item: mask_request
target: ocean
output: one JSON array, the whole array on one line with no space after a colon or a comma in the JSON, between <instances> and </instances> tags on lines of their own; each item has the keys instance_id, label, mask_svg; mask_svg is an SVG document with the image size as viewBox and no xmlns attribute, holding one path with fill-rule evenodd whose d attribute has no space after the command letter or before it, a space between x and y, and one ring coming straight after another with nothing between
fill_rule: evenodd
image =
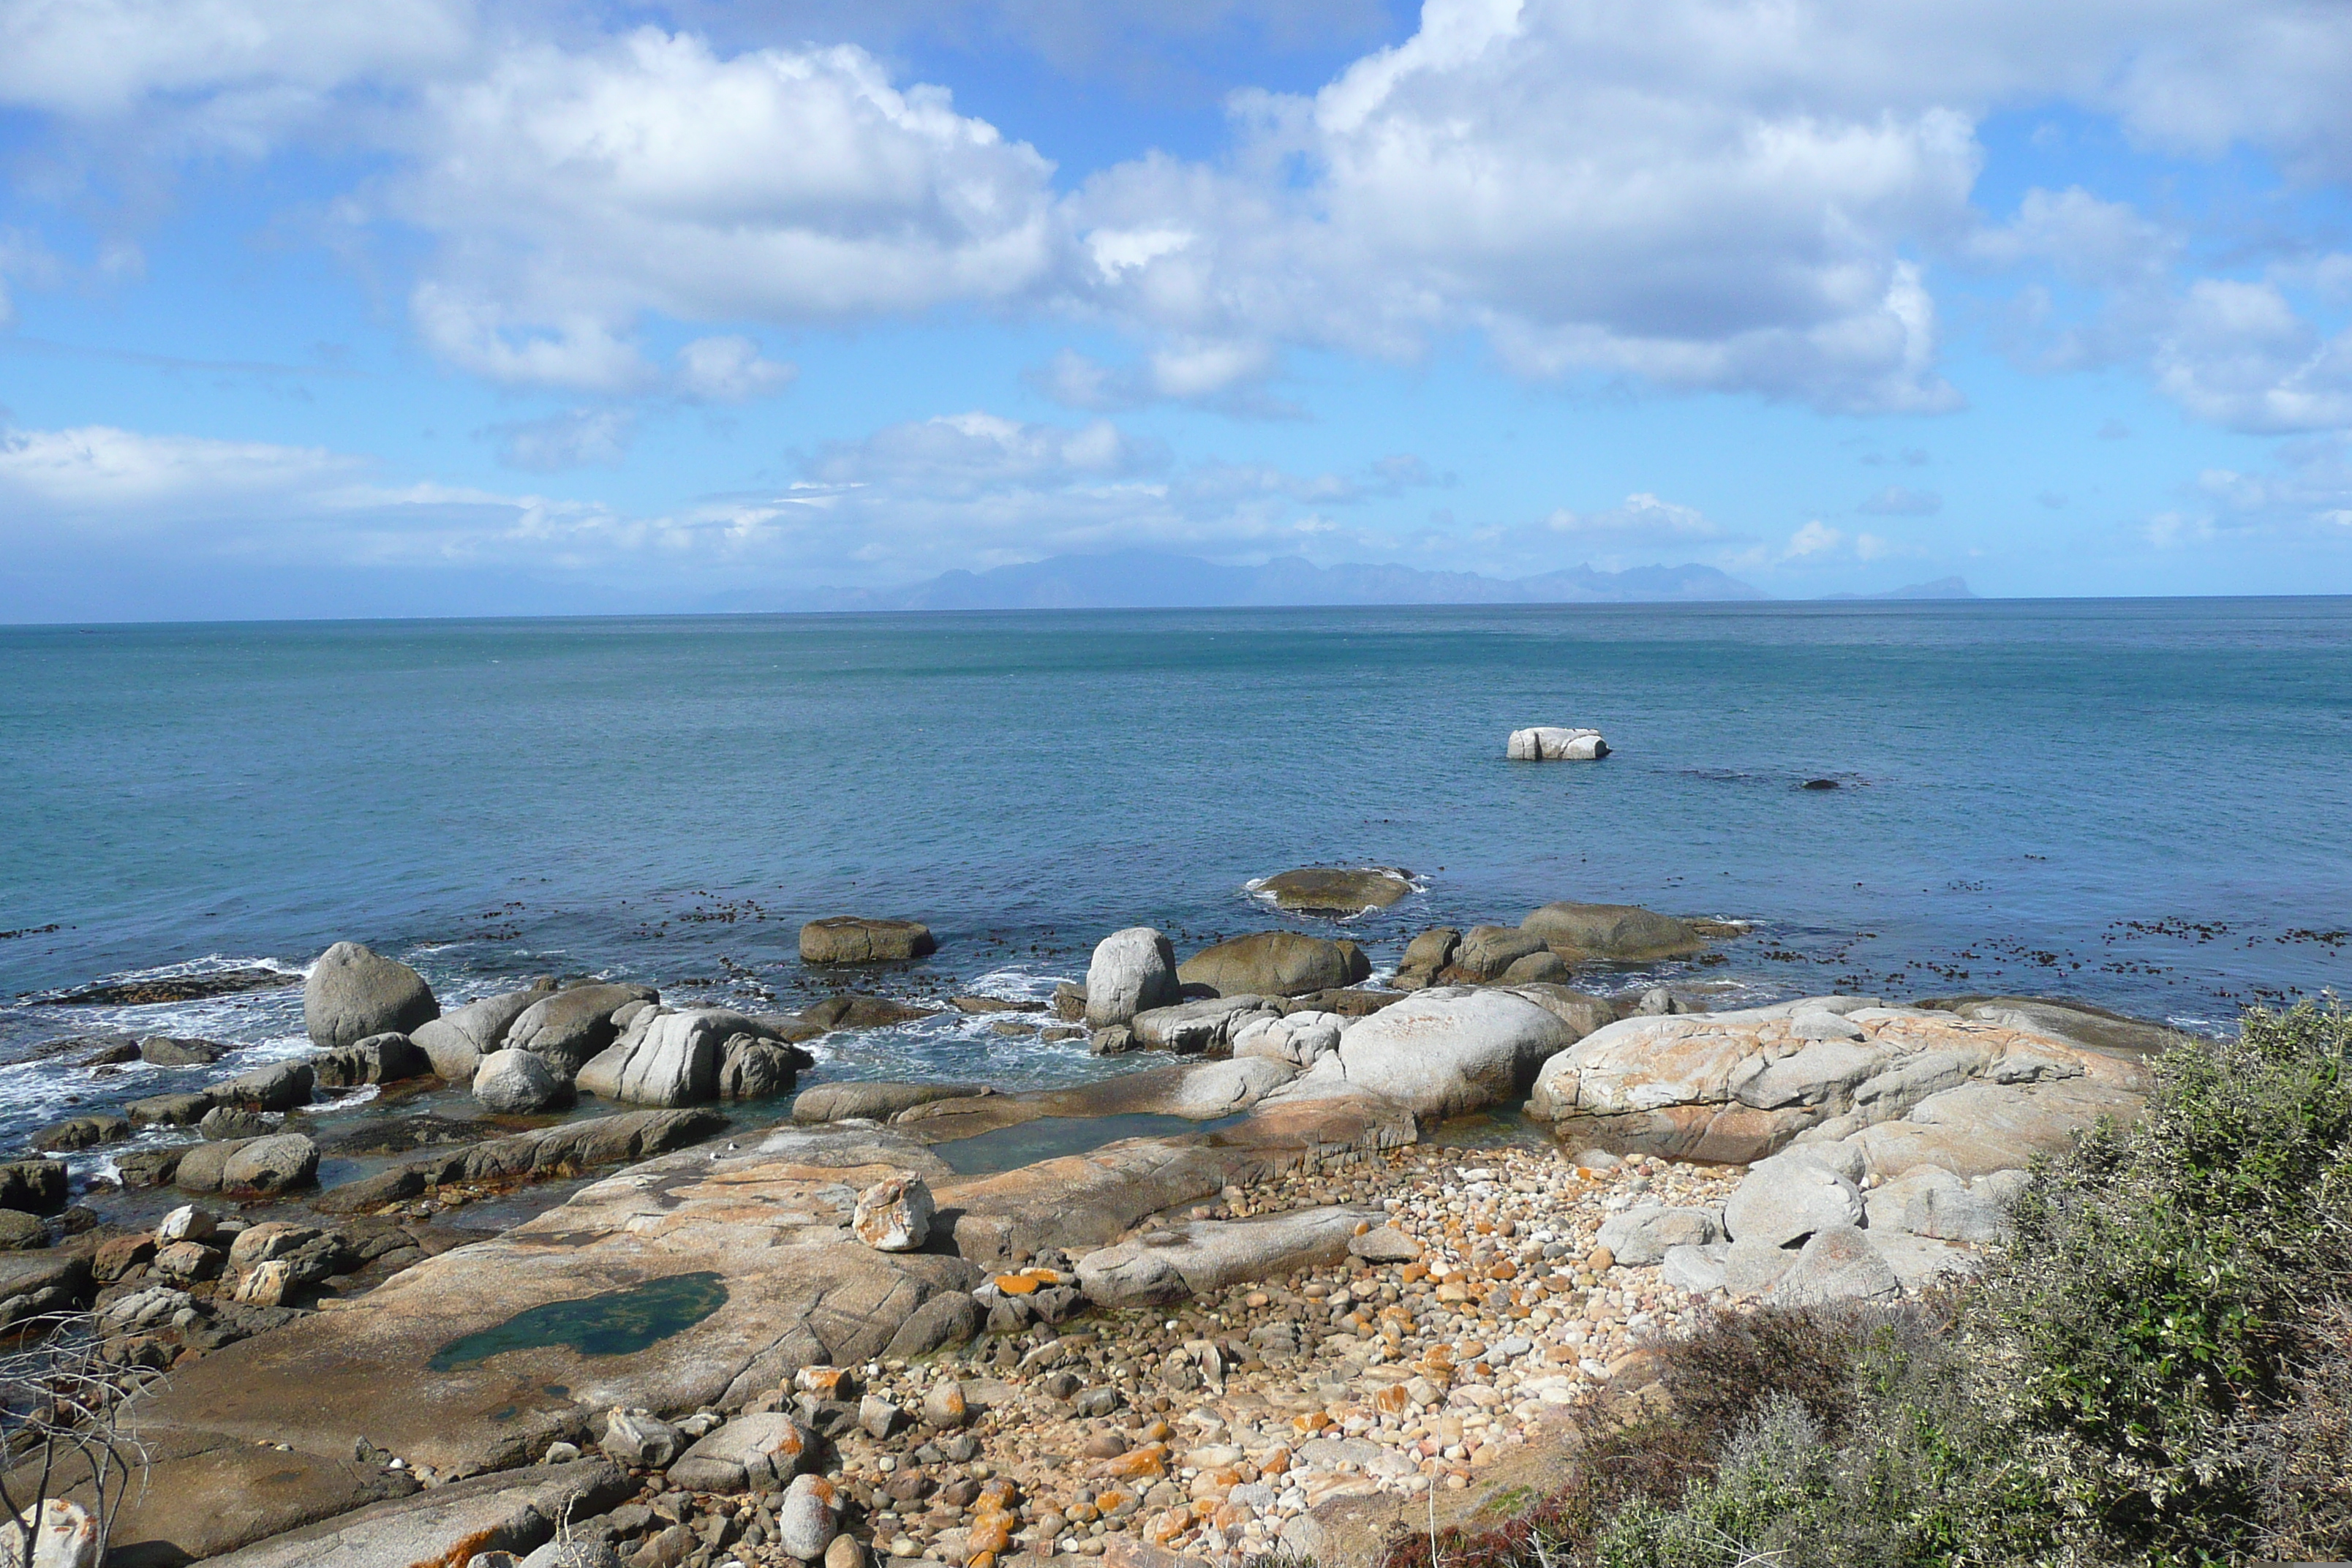
<instances>
[{"instance_id":1,"label":"ocean","mask_svg":"<svg viewBox=\"0 0 2352 1568\"><path fill-rule=\"evenodd\" d=\"M935 958L856 984L890 994L1045 996L1113 928L1151 922L1186 949L1278 924L1357 938L1385 968L1426 925L1509 922L1549 900L1618 901L1753 923L1716 962L1592 974L1604 992L1670 984L1713 1005L1822 992L2053 994L2219 1031L2243 1007L2342 984L2352 933L2352 599L2321 598L1012 613L4 628L0 644L0 1144L67 1114L191 1084L302 1049L299 986L146 1006L56 1001L90 984L256 966L296 973L333 940L353 938L416 965L448 1005L543 973L645 980L676 999L793 1007L842 985L797 961L800 922L840 912L920 918L939 934ZM828 1037L808 1078L925 1074L1043 1086L1129 1068L951 1014L903 1028ZM1392 910L1345 922L1276 915L1249 893L1253 879L1318 862L1409 868L1420 890ZM58 1037L107 1031L205 1036L239 1047L217 1068L90 1074L41 1054ZM1600 727L1615 752L1596 763L1507 763L1507 731L1537 722Z\"/></svg>"}]
</instances>

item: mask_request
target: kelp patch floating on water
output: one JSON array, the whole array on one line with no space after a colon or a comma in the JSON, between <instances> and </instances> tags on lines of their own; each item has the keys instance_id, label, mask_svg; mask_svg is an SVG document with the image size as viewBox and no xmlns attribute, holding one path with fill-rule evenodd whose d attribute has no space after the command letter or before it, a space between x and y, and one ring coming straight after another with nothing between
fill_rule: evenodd
<instances>
[{"instance_id":1,"label":"kelp patch floating on water","mask_svg":"<svg viewBox=\"0 0 2352 1568\"><path fill-rule=\"evenodd\" d=\"M533 1307L489 1328L457 1338L441 1347L426 1363L432 1371L446 1372L509 1352L545 1347L569 1348L588 1356L625 1355L642 1351L707 1319L728 1300L728 1290L717 1272L698 1272L668 1277L625 1289Z\"/></svg>"}]
</instances>

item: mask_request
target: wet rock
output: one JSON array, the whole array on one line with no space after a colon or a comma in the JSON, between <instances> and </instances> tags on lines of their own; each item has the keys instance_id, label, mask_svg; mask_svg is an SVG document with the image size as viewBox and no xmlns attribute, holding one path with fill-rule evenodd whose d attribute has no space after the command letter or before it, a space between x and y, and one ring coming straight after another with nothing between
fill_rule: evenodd
<instances>
[{"instance_id":1,"label":"wet rock","mask_svg":"<svg viewBox=\"0 0 2352 1568\"><path fill-rule=\"evenodd\" d=\"M1511 731L1506 748L1507 760L1522 761L1597 760L1609 754L1611 750L1599 730L1586 728L1537 726Z\"/></svg>"},{"instance_id":2,"label":"wet rock","mask_svg":"<svg viewBox=\"0 0 2352 1568\"><path fill-rule=\"evenodd\" d=\"M792 1090L799 1070L814 1060L793 1046L740 1033L730 1036L722 1045L718 1079L718 1096L724 1100L762 1099Z\"/></svg>"},{"instance_id":3,"label":"wet rock","mask_svg":"<svg viewBox=\"0 0 2352 1568\"><path fill-rule=\"evenodd\" d=\"M89 1304L93 1286L89 1260L68 1250L54 1248L34 1251L0 1254L0 1330L11 1327L33 1318L77 1310Z\"/></svg>"},{"instance_id":4,"label":"wet rock","mask_svg":"<svg viewBox=\"0 0 2352 1568\"><path fill-rule=\"evenodd\" d=\"M481 1057L499 1048L514 1023L529 1008L552 993L553 982L549 978L529 987L470 1002L411 1032L414 1043L425 1053L434 1074L452 1082L469 1082Z\"/></svg>"},{"instance_id":5,"label":"wet rock","mask_svg":"<svg viewBox=\"0 0 2352 1568\"><path fill-rule=\"evenodd\" d=\"M124 1107L128 1118L134 1126L165 1125L188 1126L196 1124L215 1103L209 1093L199 1091L175 1093L149 1097L131 1101Z\"/></svg>"},{"instance_id":6,"label":"wet rock","mask_svg":"<svg viewBox=\"0 0 2352 1568\"><path fill-rule=\"evenodd\" d=\"M1066 982L1060 982L1055 984L1049 1005L1052 1016L1066 1023L1077 1023L1083 1021L1087 1000L1085 985Z\"/></svg>"},{"instance_id":7,"label":"wet rock","mask_svg":"<svg viewBox=\"0 0 2352 1568\"><path fill-rule=\"evenodd\" d=\"M919 1251L928 1239L935 1209L931 1194L920 1174L900 1173L870 1186L859 1194L853 1215L852 1231L866 1245L886 1252Z\"/></svg>"},{"instance_id":8,"label":"wet rock","mask_svg":"<svg viewBox=\"0 0 2352 1568\"><path fill-rule=\"evenodd\" d=\"M1642 963L1694 955L1706 950L1706 941L1693 923L1635 906L1557 902L1535 910L1522 922L1522 929L1540 938L1565 957L1616 963Z\"/></svg>"},{"instance_id":9,"label":"wet rock","mask_svg":"<svg viewBox=\"0 0 2352 1568\"><path fill-rule=\"evenodd\" d=\"M1361 950L1352 942L1327 940L1290 931L1265 931L1232 939L1200 952L1177 967L1181 984L1205 985L1220 997L1247 994L1287 996L1353 985L1370 977L1370 964Z\"/></svg>"},{"instance_id":10,"label":"wet rock","mask_svg":"<svg viewBox=\"0 0 2352 1568\"><path fill-rule=\"evenodd\" d=\"M1085 989L1084 1023L1097 1030L1130 1023L1139 1013L1171 1005L1180 999L1173 949L1167 937L1154 928L1136 927L1116 931L1097 945L1090 960Z\"/></svg>"},{"instance_id":11,"label":"wet rock","mask_svg":"<svg viewBox=\"0 0 2352 1568\"><path fill-rule=\"evenodd\" d=\"M315 1085L331 1089L349 1089L365 1085L400 1082L427 1075L433 1070L429 1057L408 1035L386 1032L323 1053L312 1062Z\"/></svg>"},{"instance_id":12,"label":"wet rock","mask_svg":"<svg viewBox=\"0 0 2352 1568\"><path fill-rule=\"evenodd\" d=\"M572 1087L563 1081L546 1059L530 1051L509 1047L483 1057L471 1082L472 1094L488 1109L499 1114L532 1115L572 1103Z\"/></svg>"},{"instance_id":13,"label":"wet rock","mask_svg":"<svg viewBox=\"0 0 2352 1568\"><path fill-rule=\"evenodd\" d=\"M247 1140L268 1135L274 1125L261 1113L236 1106L219 1105L207 1111L197 1123L198 1130L206 1140L215 1142Z\"/></svg>"},{"instance_id":14,"label":"wet rock","mask_svg":"<svg viewBox=\"0 0 2352 1568\"><path fill-rule=\"evenodd\" d=\"M280 1112L310 1103L314 1084L314 1073L309 1062L289 1061L265 1065L211 1086L207 1091L214 1105L233 1105L257 1111Z\"/></svg>"},{"instance_id":15,"label":"wet rock","mask_svg":"<svg viewBox=\"0 0 2352 1568\"><path fill-rule=\"evenodd\" d=\"M1365 867L1361 868L1309 868L1283 872L1252 884L1252 891L1287 912L1348 917L1393 905L1413 890L1410 873L1395 868Z\"/></svg>"},{"instance_id":16,"label":"wet rock","mask_svg":"<svg viewBox=\"0 0 2352 1568\"><path fill-rule=\"evenodd\" d=\"M129 1138L131 1129L127 1118L114 1113L103 1112L76 1117L44 1129L34 1136L30 1145L37 1151L63 1152L79 1151Z\"/></svg>"},{"instance_id":17,"label":"wet rock","mask_svg":"<svg viewBox=\"0 0 2352 1568\"><path fill-rule=\"evenodd\" d=\"M0 1251L16 1251L41 1248L50 1245L47 1227L38 1216L19 1210L0 1209Z\"/></svg>"},{"instance_id":18,"label":"wet rock","mask_svg":"<svg viewBox=\"0 0 2352 1568\"><path fill-rule=\"evenodd\" d=\"M979 1084L931 1083L842 1082L817 1086L801 1093L793 1103L793 1118L797 1123L814 1124L856 1119L887 1121L904 1110L939 1100L971 1098L993 1092Z\"/></svg>"},{"instance_id":19,"label":"wet rock","mask_svg":"<svg viewBox=\"0 0 2352 1568\"><path fill-rule=\"evenodd\" d=\"M63 1163L43 1159L32 1159L0 1163L0 1209L10 1209L42 1215L57 1214L65 1208L68 1199L68 1173Z\"/></svg>"},{"instance_id":20,"label":"wet rock","mask_svg":"<svg viewBox=\"0 0 2352 1568\"><path fill-rule=\"evenodd\" d=\"M136 1058L152 1065L169 1067L209 1065L227 1054L227 1047L217 1043L201 1039L151 1035L137 1041Z\"/></svg>"},{"instance_id":21,"label":"wet rock","mask_svg":"<svg viewBox=\"0 0 2352 1568\"><path fill-rule=\"evenodd\" d=\"M221 1191L236 1194L272 1194L310 1185L315 1180L319 1159L317 1146L309 1137L299 1134L282 1133L230 1145L215 1145L231 1151L221 1168Z\"/></svg>"},{"instance_id":22,"label":"wet rock","mask_svg":"<svg viewBox=\"0 0 2352 1568\"><path fill-rule=\"evenodd\" d=\"M937 1010L876 996L847 994L830 997L803 1010L801 1018L822 1030L885 1027L932 1016Z\"/></svg>"},{"instance_id":23,"label":"wet rock","mask_svg":"<svg viewBox=\"0 0 2352 1568\"><path fill-rule=\"evenodd\" d=\"M338 942L318 959L305 983L304 1007L306 1026L314 1044L325 1049L348 1045L386 1031L409 1033L440 1016L429 985L408 965L379 955L357 942Z\"/></svg>"},{"instance_id":24,"label":"wet rock","mask_svg":"<svg viewBox=\"0 0 2352 1568\"><path fill-rule=\"evenodd\" d=\"M336 1185L313 1199L313 1205L324 1212L339 1214L369 1214L388 1204L412 1199L422 1194L427 1185L423 1173L409 1169L395 1169Z\"/></svg>"},{"instance_id":25,"label":"wet rock","mask_svg":"<svg viewBox=\"0 0 2352 1568\"><path fill-rule=\"evenodd\" d=\"M808 922L801 929L799 943L802 960L808 963L833 964L908 961L926 956L936 951L936 942L928 927L912 921L856 917L831 917Z\"/></svg>"}]
</instances>

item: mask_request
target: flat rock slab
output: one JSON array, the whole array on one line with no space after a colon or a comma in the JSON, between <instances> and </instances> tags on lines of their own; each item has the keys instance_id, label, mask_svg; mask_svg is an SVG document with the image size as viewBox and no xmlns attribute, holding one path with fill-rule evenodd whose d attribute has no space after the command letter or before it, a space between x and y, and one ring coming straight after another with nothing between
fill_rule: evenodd
<instances>
[{"instance_id":1,"label":"flat rock slab","mask_svg":"<svg viewBox=\"0 0 2352 1568\"><path fill-rule=\"evenodd\" d=\"M977 1283L975 1268L952 1256L878 1253L849 1237L857 1192L929 1156L872 1128L835 1133L796 1128L722 1159L700 1152L672 1154L623 1171L512 1231L417 1264L355 1302L223 1349L182 1371L148 1407L155 1424L287 1444L310 1455L349 1455L361 1438L445 1479L530 1462L556 1437L578 1436L590 1414L619 1404L666 1412L708 1405L731 1408L780 1384L802 1364L854 1363L878 1354L908 1315L928 1297ZM573 1341L488 1349L520 1337ZM864 1163L818 1163L827 1157L884 1156ZM549 1316L572 1321L534 1336ZM562 1305L604 1297L593 1309Z\"/></svg>"},{"instance_id":2,"label":"flat rock slab","mask_svg":"<svg viewBox=\"0 0 2352 1568\"><path fill-rule=\"evenodd\" d=\"M1359 1227L1384 1226L1386 1212L1374 1208L1334 1206L1297 1210L1244 1220L1195 1222L1173 1226L1090 1253L1076 1267L1079 1282L1089 1300L1101 1306L1121 1307L1163 1303L1242 1283L1343 1261Z\"/></svg>"},{"instance_id":3,"label":"flat rock slab","mask_svg":"<svg viewBox=\"0 0 2352 1568\"><path fill-rule=\"evenodd\" d=\"M604 1460L584 1460L509 1475L485 1477L374 1505L328 1521L283 1533L211 1560L223 1568L460 1568L478 1552L506 1551L520 1555L552 1538L562 1520L588 1518L621 1503L637 1489L625 1471Z\"/></svg>"}]
</instances>

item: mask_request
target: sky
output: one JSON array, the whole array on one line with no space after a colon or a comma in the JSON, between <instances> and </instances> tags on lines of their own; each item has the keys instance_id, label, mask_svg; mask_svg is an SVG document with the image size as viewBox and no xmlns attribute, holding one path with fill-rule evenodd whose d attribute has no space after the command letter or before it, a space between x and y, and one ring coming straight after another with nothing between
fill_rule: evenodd
<instances>
[{"instance_id":1,"label":"sky","mask_svg":"<svg viewBox=\"0 0 2352 1568\"><path fill-rule=\"evenodd\" d=\"M2352 593L2352 6L2335 0L762 0L613 6L556 0L0 0L0 622L742 609L1071 552L1149 548L1241 563L1289 555L1498 574L1702 562L1784 597L1885 589L1958 574L1984 595Z\"/></svg>"}]
</instances>

